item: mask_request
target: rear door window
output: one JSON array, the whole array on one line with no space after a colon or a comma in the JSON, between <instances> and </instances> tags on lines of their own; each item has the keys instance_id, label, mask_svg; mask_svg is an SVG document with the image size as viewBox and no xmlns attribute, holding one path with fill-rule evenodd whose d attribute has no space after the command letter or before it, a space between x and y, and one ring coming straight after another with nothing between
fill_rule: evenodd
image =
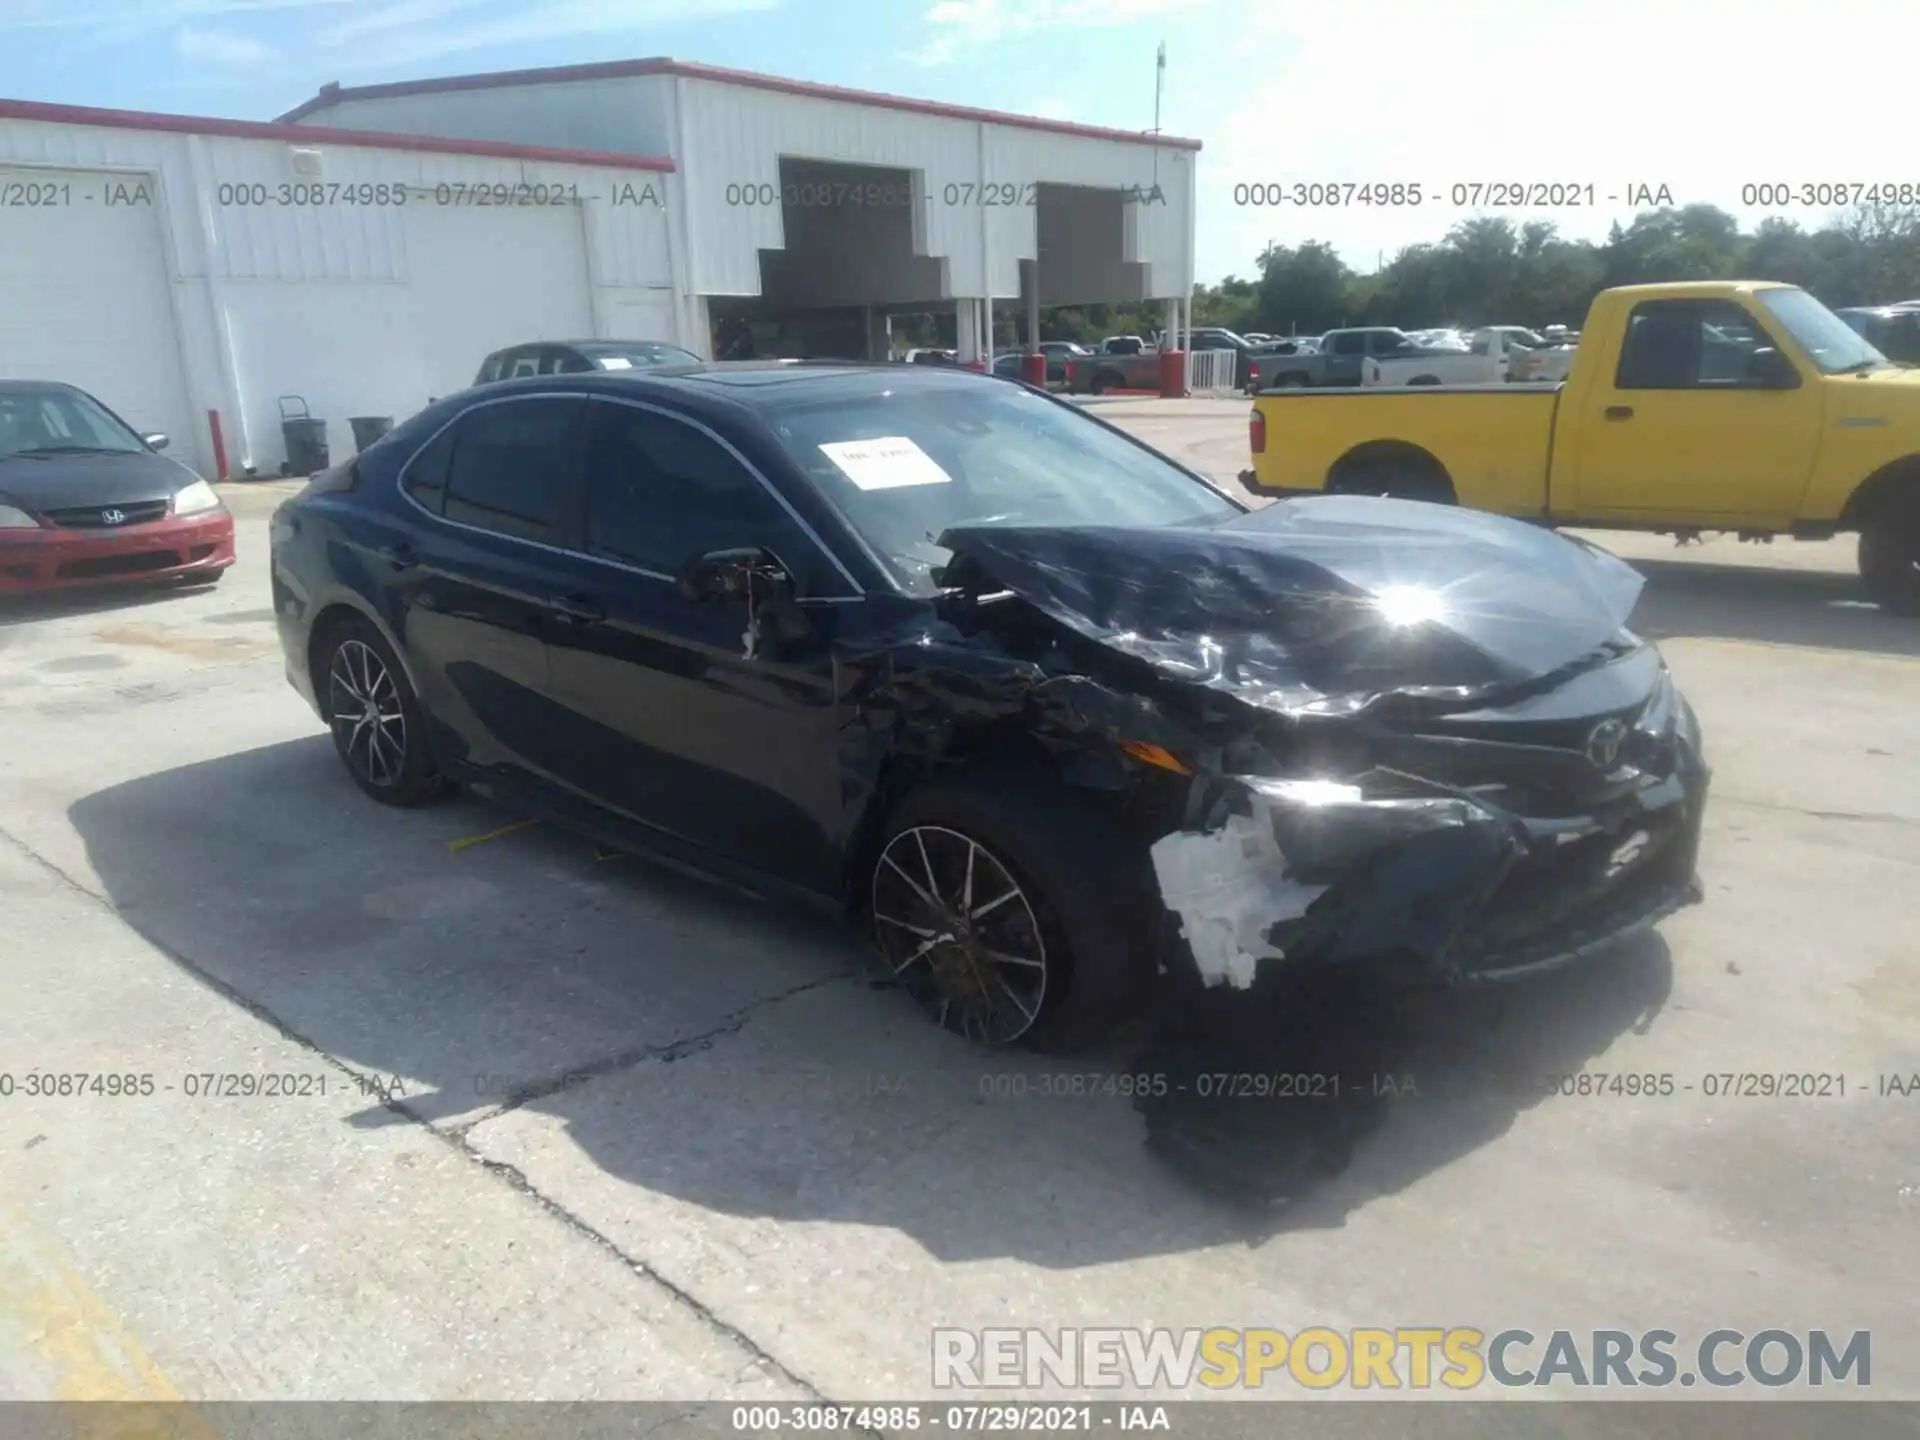
<instances>
[{"instance_id":1,"label":"rear door window","mask_svg":"<svg viewBox=\"0 0 1920 1440\"><path fill-rule=\"evenodd\" d=\"M442 512L448 520L524 539L553 543L559 539L575 468L577 428L584 402L574 398L540 397L478 406L460 419L446 474Z\"/></svg>"}]
</instances>

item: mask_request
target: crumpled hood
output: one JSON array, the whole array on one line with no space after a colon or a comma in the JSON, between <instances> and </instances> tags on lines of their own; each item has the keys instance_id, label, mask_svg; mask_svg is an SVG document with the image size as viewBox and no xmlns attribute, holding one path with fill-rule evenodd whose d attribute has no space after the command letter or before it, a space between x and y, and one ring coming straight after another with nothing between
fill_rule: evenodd
<instances>
[{"instance_id":1,"label":"crumpled hood","mask_svg":"<svg viewBox=\"0 0 1920 1440\"><path fill-rule=\"evenodd\" d=\"M938 542L954 553L949 580L973 570L1079 634L1149 664L1167 678L1208 686L1265 709L1348 712L1391 692L1414 692L1467 701L1539 679L1591 654L1620 630L1637 601L1644 579L1618 558L1534 525L1453 507L1372 497L1325 496L1285 501L1217 525L1167 528L982 526L951 529Z\"/></svg>"}]
</instances>

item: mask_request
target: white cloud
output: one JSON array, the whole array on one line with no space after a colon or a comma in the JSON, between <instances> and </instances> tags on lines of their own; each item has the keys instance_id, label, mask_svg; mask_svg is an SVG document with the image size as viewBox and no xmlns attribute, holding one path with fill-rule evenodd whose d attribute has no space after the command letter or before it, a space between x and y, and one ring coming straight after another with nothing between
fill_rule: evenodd
<instances>
[{"instance_id":1,"label":"white cloud","mask_svg":"<svg viewBox=\"0 0 1920 1440\"><path fill-rule=\"evenodd\" d=\"M1169 128L1201 135L1198 275L1247 274L1267 241L1329 240L1362 269L1406 244L1437 238L1467 213L1431 200L1412 210L1252 208L1232 204L1234 184L1261 181L1418 182L1428 191L1478 181L1543 181L1594 187L1595 207L1518 213L1515 220L1550 219L1569 237L1602 239L1611 221L1632 219L1623 197L1631 184L1668 185L1676 203L1712 202L1753 224L1759 215L1740 206L1742 183L1912 180L1911 139L1872 93L1851 84L1861 55L1911 24L1911 0L1855 0L1818 18L1790 0L1750 0L1736 15L1707 0L1450 0L1444 5L1248 7L1246 52L1260 54L1261 85L1185 107ZM1824 212L1808 209L1790 216L1817 225Z\"/></svg>"},{"instance_id":2,"label":"white cloud","mask_svg":"<svg viewBox=\"0 0 1920 1440\"><path fill-rule=\"evenodd\" d=\"M358 8L358 12L342 22L322 30L317 37L321 45L329 47L349 43L367 35L388 33L439 20L462 11L473 9L478 0L399 0L399 2Z\"/></svg>"},{"instance_id":3,"label":"white cloud","mask_svg":"<svg viewBox=\"0 0 1920 1440\"><path fill-rule=\"evenodd\" d=\"M194 21L277 12L328 9L354 4L358 0L97 0L83 5L64 0L0 0L0 30L85 30L104 40L121 40Z\"/></svg>"},{"instance_id":4,"label":"white cloud","mask_svg":"<svg viewBox=\"0 0 1920 1440\"><path fill-rule=\"evenodd\" d=\"M919 66L943 66L966 54L1011 38L1056 28L1111 28L1204 8L1213 0L937 0L924 17L932 37L907 57Z\"/></svg>"},{"instance_id":5,"label":"white cloud","mask_svg":"<svg viewBox=\"0 0 1920 1440\"><path fill-rule=\"evenodd\" d=\"M238 70L253 68L273 60L277 54L273 47L257 39L227 31L187 28L175 34L175 49L181 59L194 66L211 66Z\"/></svg>"},{"instance_id":6,"label":"white cloud","mask_svg":"<svg viewBox=\"0 0 1920 1440\"><path fill-rule=\"evenodd\" d=\"M391 26L372 15L329 31L333 43L376 31L387 37L354 59L353 69L406 67L463 52L589 35L614 35L669 23L779 8L784 0L546 0L542 3L507 5L487 0L406 0L392 8L406 14ZM449 15L486 11L463 24L445 22Z\"/></svg>"}]
</instances>

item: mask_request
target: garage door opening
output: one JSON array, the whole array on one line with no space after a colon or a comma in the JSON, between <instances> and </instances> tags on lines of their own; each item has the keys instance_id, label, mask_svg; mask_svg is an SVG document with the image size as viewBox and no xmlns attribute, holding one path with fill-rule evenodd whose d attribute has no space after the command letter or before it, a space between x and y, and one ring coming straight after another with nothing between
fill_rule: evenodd
<instances>
[{"instance_id":1,"label":"garage door opening","mask_svg":"<svg viewBox=\"0 0 1920 1440\"><path fill-rule=\"evenodd\" d=\"M761 294L755 297L711 297L715 358L799 358L886 359L885 314L902 308L947 309L945 261L921 254L914 200L916 174L905 169L782 157L778 197L785 248L759 251Z\"/></svg>"},{"instance_id":2,"label":"garage door opening","mask_svg":"<svg viewBox=\"0 0 1920 1440\"><path fill-rule=\"evenodd\" d=\"M1139 252L1136 230L1146 210L1157 203L1152 191L1044 183L1037 189L1037 280L1041 305L1048 307L1138 302L1148 298L1149 266L1125 258Z\"/></svg>"}]
</instances>

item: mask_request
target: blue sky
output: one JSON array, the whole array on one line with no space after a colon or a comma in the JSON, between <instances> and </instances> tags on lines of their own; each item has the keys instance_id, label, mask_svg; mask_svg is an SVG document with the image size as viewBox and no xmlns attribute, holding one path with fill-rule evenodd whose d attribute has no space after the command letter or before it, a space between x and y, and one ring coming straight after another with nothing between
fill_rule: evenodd
<instances>
[{"instance_id":1,"label":"blue sky","mask_svg":"<svg viewBox=\"0 0 1920 1440\"><path fill-rule=\"evenodd\" d=\"M1327 239L1361 270L1405 244L1435 238L1468 213L1444 201L1453 183L1518 180L1594 186L1594 207L1515 215L1556 220L1565 234L1599 238L1613 219L1629 219L1628 186L1665 184L1676 201L1711 200L1752 223L1764 212L1740 205L1743 183L1920 183L1903 99L1886 86L1853 88L1862 56L1914 29L1913 0L1856 0L1817 11L1796 0L1458 0L1367 0L1355 5L1303 0L0 0L0 97L262 119L289 109L331 79L347 84L655 55L1132 130L1152 125L1155 45L1170 48L1163 128L1202 139L1198 279L1250 273L1264 243ZM1235 203L1236 184L1317 181L1419 183L1444 195L1416 210L1264 208ZM1782 212L1813 225L1829 212L1811 205Z\"/></svg>"}]
</instances>

